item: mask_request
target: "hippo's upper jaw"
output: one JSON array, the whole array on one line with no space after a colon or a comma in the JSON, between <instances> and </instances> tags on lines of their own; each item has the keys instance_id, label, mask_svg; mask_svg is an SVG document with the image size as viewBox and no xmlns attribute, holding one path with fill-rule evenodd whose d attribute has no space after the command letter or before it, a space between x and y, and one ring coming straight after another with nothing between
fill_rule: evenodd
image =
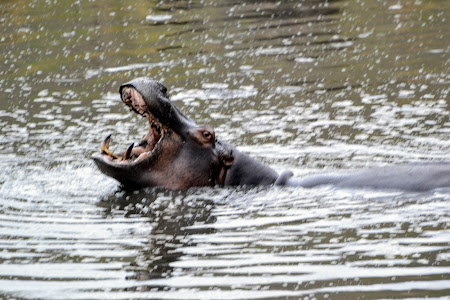
<instances>
[{"instance_id":1,"label":"hippo's upper jaw","mask_svg":"<svg viewBox=\"0 0 450 300\"><path fill-rule=\"evenodd\" d=\"M217 184L223 184L224 170L228 168L232 159L223 145L215 139L215 132L207 126L198 126L181 113L175 105L169 100L165 86L158 82L147 78L138 78L121 86L119 91L123 102L134 112L148 119L149 131L137 146L133 144L125 151L116 155L109 150L111 134L104 140L100 153L94 154L92 158L103 173L117 180L125 186L135 188L150 186L162 186L174 189L180 189L195 186L209 186Z\"/></svg>"},{"instance_id":2,"label":"hippo's upper jaw","mask_svg":"<svg viewBox=\"0 0 450 300\"><path fill-rule=\"evenodd\" d=\"M147 134L137 146L134 146L134 143L130 145L126 151L118 155L113 154L109 149L111 135L108 135L101 146L101 154L94 155L94 160L98 162L98 158L115 163L113 164L131 165L135 166L144 162L152 158L154 153L156 153L169 130L169 126L160 122L159 120L149 109L146 102L142 96L133 86L129 85L130 86L121 86L120 91L122 100L130 109L148 120L149 130Z\"/></svg>"},{"instance_id":3,"label":"hippo's upper jaw","mask_svg":"<svg viewBox=\"0 0 450 300\"><path fill-rule=\"evenodd\" d=\"M93 158L99 167L103 170L100 164L105 164L115 168L121 169L121 166L128 168L132 166L136 168L138 165L143 164L155 157L162 142L168 134L169 128L167 124L162 124L155 115L150 112L146 102L140 93L131 85L124 85L120 87L120 92L122 100L130 109L148 120L149 130L147 134L137 146L134 146L134 143L129 146L127 150L117 155L111 152L109 148L111 138L111 134L106 137L101 147L101 153L94 154Z\"/></svg>"}]
</instances>

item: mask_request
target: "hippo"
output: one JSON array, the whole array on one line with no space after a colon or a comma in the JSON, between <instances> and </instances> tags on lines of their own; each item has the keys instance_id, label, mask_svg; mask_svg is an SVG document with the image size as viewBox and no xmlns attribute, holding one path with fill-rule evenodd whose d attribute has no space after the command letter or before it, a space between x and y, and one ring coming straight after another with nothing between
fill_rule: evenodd
<instances>
[{"instance_id":1,"label":"hippo","mask_svg":"<svg viewBox=\"0 0 450 300\"><path fill-rule=\"evenodd\" d=\"M166 87L160 82L147 78L137 78L120 86L119 93L122 101L130 110L147 119L149 128L148 132L139 143L130 145L125 151L116 155L109 150L111 135L107 136L101 147L101 151L91 156L101 172L117 180L125 189L139 189L145 187L164 187L170 189L186 189L191 187L214 186L238 186L242 185L253 186L261 185L290 186L308 188L327 185L345 188L393 189L411 191L422 191L450 187L450 162L401 164L340 174L325 174L296 178L291 171L285 171L279 174L274 170L216 137L214 130L208 126L198 125L182 113L169 99Z\"/></svg>"}]
</instances>

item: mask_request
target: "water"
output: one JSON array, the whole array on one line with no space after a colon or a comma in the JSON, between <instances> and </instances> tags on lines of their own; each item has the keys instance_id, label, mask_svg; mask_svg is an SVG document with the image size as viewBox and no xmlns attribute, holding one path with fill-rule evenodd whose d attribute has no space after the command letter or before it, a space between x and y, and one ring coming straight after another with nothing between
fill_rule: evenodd
<instances>
[{"instance_id":1,"label":"water","mask_svg":"<svg viewBox=\"0 0 450 300\"><path fill-rule=\"evenodd\" d=\"M0 67L0 298L45 299L260 299L442 298L450 295L450 194L447 189L414 194L392 191L242 187L218 189L204 188L176 191L154 189L126 193L97 170L90 159L108 133L113 133L112 150L121 149L142 137L147 129L145 121L130 113L118 100L118 85L138 76L149 76L164 82L177 106L198 123L212 125L218 136L278 170L292 169L297 176L313 173L378 166L413 161L449 161L450 5L447 1L281 1L277 2L189 1L97 1L3 1L0 5L0 46L3 56Z\"/></svg>"}]
</instances>

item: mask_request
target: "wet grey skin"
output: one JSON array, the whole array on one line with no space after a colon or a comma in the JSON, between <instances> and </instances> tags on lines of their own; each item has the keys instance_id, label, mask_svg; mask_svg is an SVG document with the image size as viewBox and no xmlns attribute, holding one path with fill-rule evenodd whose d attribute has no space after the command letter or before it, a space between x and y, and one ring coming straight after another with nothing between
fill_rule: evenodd
<instances>
[{"instance_id":1,"label":"wet grey skin","mask_svg":"<svg viewBox=\"0 0 450 300\"><path fill-rule=\"evenodd\" d=\"M119 92L122 100L130 109L148 120L149 132L136 146L132 144L122 153L116 155L109 150L110 136L105 139L100 152L93 155L93 159L102 173L117 180L126 188L136 189L144 187L162 186L171 189L184 189L196 186L233 186L246 185L250 186L263 185L289 186L309 188L328 185L344 188L390 189L410 191L424 191L433 189L450 187L450 162L405 164L355 171L351 173L314 175L303 178L295 178L290 170L280 174L229 144L216 139L214 130L208 126L198 126L181 112L169 99L166 86L149 78L138 78L120 86Z\"/></svg>"}]
</instances>

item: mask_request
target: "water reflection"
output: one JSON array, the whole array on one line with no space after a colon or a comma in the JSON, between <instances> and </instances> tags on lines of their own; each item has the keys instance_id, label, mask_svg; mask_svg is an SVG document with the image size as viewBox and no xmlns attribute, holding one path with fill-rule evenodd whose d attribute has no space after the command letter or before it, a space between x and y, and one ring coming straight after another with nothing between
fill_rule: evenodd
<instances>
[{"instance_id":1,"label":"water reflection","mask_svg":"<svg viewBox=\"0 0 450 300\"><path fill-rule=\"evenodd\" d=\"M133 281L126 291L132 290L140 296L159 297L170 299L182 297L183 290L197 298L211 298L213 294L225 298L294 297L309 295L319 297L356 297L360 295L376 297L388 294L400 296L407 290L418 296L437 290L445 283L439 274L448 272L442 252L447 252L445 216L445 210L439 215L435 214L448 200L448 195L436 193L420 195L398 193L377 193L342 191L331 195L329 190L303 191L299 198L297 189L246 189L226 190L214 196L215 202L198 199L213 190L204 190L199 196L195 190L189 193L193 203L186 199L187 195L177 193L164 200L164 207L140 200L148 195L122 196L128 199L123 209L119 204L116 208L147 216L152 220L181 220L182 227L165 222L149 222L155 226L150 237L149 249L140 254L135 261L140 266L127 267L135 275L128 278ZM182 221L199 212L201 216L195 220ZM176 209L176 213L165 214L170 206ZM320 200L311 201L310 196L320 196ZM183 208L185 200L193 210ZM169 192L160 192L157 199L163 197ZM426 219L427 211L435 215ZM153 209L159 213L149 213ZM164 270L163 275L157 270Z\"/></svg>"},{"instance_id":2,"label":"water reflection","mask_svg":"<svg viewBox=\"0 0 450 300\"><path fill-rule=\"evenodd\" d=\"M213 224L217 218L210 214L215 206L214 199L219 192L209 189L205 190L171 191L156 188L133 192L119 191L100 201L99 205L105 209L105 217L113 215L115 210L124 211L127 218L141 217L148 219L148 224L142 226L151 226L151 231L148 236L146 244L126 269L133 274L128 277L129 280L147 280L172 277L173 265L182 255L177 249L183 247L195 247L196 243L192 243L191 234L206 235L216 231L211 228L192 230L188 228L194 224ZM127 290L134 290L145 291L145 285L137 288L127 288ZM158 288L163 290L164 286Z\"/></svg>"}]
</instances>

